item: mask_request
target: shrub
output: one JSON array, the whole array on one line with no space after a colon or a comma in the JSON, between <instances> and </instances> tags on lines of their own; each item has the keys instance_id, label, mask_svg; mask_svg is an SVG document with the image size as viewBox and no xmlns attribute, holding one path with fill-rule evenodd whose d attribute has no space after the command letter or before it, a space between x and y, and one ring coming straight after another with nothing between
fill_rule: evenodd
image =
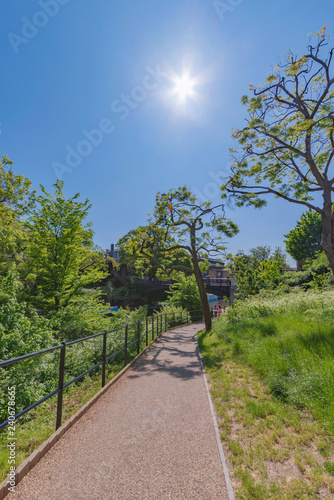
<instances>
[{"instance_id":1,"label":"shrub","mask_svg":"<svg viewBox=\"0 0 334 500\"><path fill-rule=\"evenodd\" d=\"M21 286L16 271L11 271L2 281L1 285L0 308L0 360L8 359L44 349L53 345L55 341L53 323L47 319L39 316L24 303L18 303L17 296ZM53 362L53 353L41 357L44 359L33 358L7 367L0 372L0 400L1 404L0 417L2 421L8 417L5 410L8 397L6 388L16 385L17 412L28 406L48 392L53 391L55 380Z\"/></svg>"},{"instance_id":2,"label":"shrub","mask_svg":"<svg viewBox=\"0 0 334 500\"><path fill-rule=\"evenodd\" d=\"M159 316L161 314L167 314L167 328L182 324L185 324L187 323L188 311L184 308L180 306L176 306L176 305L172 303L168 303L163 305L162 309L158 312L155 313L155 316ZM182 323L181 322L181 315L182 317Z\"/></svg>"},{"instance_id":3,"label":"shrub","mask_svg":"<svg viewBox=\"0 0 334 500\"><path fill-rule=\"evenodd\" d=\"M197 284L194 276L186 276L180 272L176 278L176 282L172 284L168 293L168 303L169 303L177 307L181 307L189 311L189 312L201 309L201 301L199 292Z\"/></svg>"}]
</instances>

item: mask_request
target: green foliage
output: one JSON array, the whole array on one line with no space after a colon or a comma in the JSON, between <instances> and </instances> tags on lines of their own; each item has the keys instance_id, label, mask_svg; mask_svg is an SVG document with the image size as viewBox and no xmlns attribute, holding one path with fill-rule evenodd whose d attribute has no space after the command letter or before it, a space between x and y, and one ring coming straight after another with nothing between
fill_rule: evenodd
<instances>
[{"instance_id":1,"label":"green foliage","mask_svg":"<svg viewBox=\"0 0 334 500\"><path fill-rule=\"evenodd\" d=\"M264 287L271 287L277 285L281 279L281 270L280 272L281 267L279 262L275 261L262 261L259 265L258 271L260 280L264 285Z\"/></svg>"},{"instance_id":2,"label":"green foliage","mask_svg":"<svg viewBox=\"0 0 334 500\"><path fill-rule=\"evenodd\" d=\"M136 278L132 278L127 281L127 283L121 286L117 286L112 280L107 280L105 284L101 288L102 296L106 302L117 305L117 302L122 301L128 299L142 299L143 295L143 291L144 285ZM115 280L116 284L118 282Z\"/></svg>"},{"instance_id":3,"label":"green foliage","mask_svg":"<svg viewBox=\"0 0 334 500\"><path fill-rule=\"evenodd\" d=\"M300 219L297 223L296 227L289 232L285 237L286 250L296 261L315 258L316 254L321 251L322 220L320 214L309 209L309 210L302 214Z\"/></svg>"},{"instance_id":4,"label":"green foliage","mask_svg":"<svg viewBox=\"0 0 334 500\"><path fill-rule=\"evenodd\" d=\"M237 289L239 297L247 297L258 293L263 285L259 277L258 267L252 266L249 265L249 261L240 256L234 258L234 263L237 269L235 276L237 283Z\"/></svg>"},{"instance_id":5,"label":"green foliage","mask_svg":"<svg viewBox=\"0 0 334 500\"><path fill-rule=\"evenodd\" d=\"M168 304L164 304L160 311L156 312L153 316L158 317L161 315L167 315L167 320L166 324L167 328L169 328L183 324L187 324L188 315L188 311L184 307L176 305L171 303L166 303ZM194 312L192 316L189 316L189 319L192 319L194 321L201 319L201 316L198 310L196 315Z\"/></svg>"},{"instance_id":6,"label":"green foliage","mask_svg":"<svg viewBox=\"0 0 334 500\"><path fill-rule=\"evenodd\" d=\"M269 259L271 252L271 248L267 245L263 246L260 246L250 249L249 254L252 259L257 262L266 261Z\"/></svg>"},{"instance_id":7,"label":"green foliage","mask_svg":"<svg viewBox=\"0 0 334 500\"><path fill-rule=\"evenodd\" d=\"M271 255L269 260L273 262L277 262L280 268L284 268L287 267L287 257L280 247L275 247L275 248Z\"/></svg>"},{"instance_id":8,"label":"green foliage","mask_svg":"<svg viewBox=\"0 0 334 500\"><path fill-rule=\"evenodd\" d=\"M2 279L0 301L0 359L4 360L47 348L54 344L53 324L47 319L40 317L23 302L19 303L17 297L21 285L19 281L17 272L11 270L6 277ZM19 411L41 397L47 392L51 392L54 387L56 373L53 366L53 355L45 355L42 361L35 358L30 359L5 368L0 371L0 413L0 419L5 419L6 415L7 388L16 385L17 410Z\"/></svg>"},{"instance_id":9,"label":"green foliage","mask_svg":"<svg viewBox=\"0 0 334 500\"><path fill-rule=\"evenodd\" d=\"M119 308L119 310L113 314L112 321L112 328L116 328L123 325L133 323L138 321L142 321L146 318L147 312L147 306L142 306L134 310L130 310L129 308Z\"/></svg>"},{"instance_id":10,"label":"green foliage","mask_svg":"<svg viewBox=\"0 0 334 500\"><path fill-rule=\"evenodd\" d=\"M236 271L237 288L239 297L246 297L257 294L263 289L271 289L277 287L281 280L281 268L286 265L286 260L285 255L278 246L272 254L269 246L260 246L250 250L250 255L246 255L240 252L233 258L233 266Z\"/></svg>"},{"instance_id":11,"label":"green foliage","mask_svg":"<svg viewBox=\"0 0 334 500\"><path fill-rule=\"evenodd\" d=\"M17 296L22 285L19 280L18 273L12 270L3 278L1 282L0 305L0 333L1 337L0 348L0 359L7 359L13 356L19 356L29 351L41 349L48 345L53 341L52 324L49 320L38 316L25 302L18 303Z\"/></svg>"},{"instance_id":12,"label":"green foliage","mask_svg":"<svg viewBox=\"0 0 334 500\"><path fill-rule=\"evenodd\" d=\"M275 296L259 299L252 298L242 302L237 300L220 321L220 336L233 347L233 351L236 356L257 370L269 386L272 393L281 399L298 407L308 409L330 430L334 433L334 394L332 389L334 381L334 330L333 326L334 312L334 292L299 292L285 296Z\"/></svg>"},{"instance_id":13,"label":"green foliage","mask_svg":"<svg viewBox=\"0 0 334 500\"><path fill-rule=\"evenodd\" d=\"M329 266L328 260L323 251L316 258L307 262L303 271L286 273L283 276L281 281L283 285L287 285L290 287L296 287L300 286L306 290L310 288L318 288L326 285L330 285L331 272Z\"/></svg>"},{"instance_id":14,"label":"green foliage","mask_svg":"<svg viewBox=\"0 0 334 500\"><path fill-rule=\"evenodd\" d=\"M177 242L166 234L164 228L152 222L145 226L140 226L136 229L130 231L118 241L118 245L120 252L120 258L122 263L132 267L136 275L141 278L145 275L162 278L166 277L173 272L175 266L190 266L190 260L186 253L177 246ZM169 247L173 247L170 252Z\"/></svg>"},{"instance_id":15,"label":"green foliage","mask_svg":"<svg viewBox=\"0 0 334 500\"><path fill-rule=\"evenodd\" d=\"M21 175L15 175L11 168L13 162L5 156L2 156L0 163L0 275L4 275L12 265L14 261L18 261L25 243L26 235L22 226L22 216L31 204L31 198L32 194L30 190L31 183L29 179Z\"/></svg>"},{"instance_id":16,"label":"green foliage","mask_svg":"<svg viewBox=\"0 0 334 500\"><path fill-rule=\"evenodd\" d=\"M331 474L332 475L334 475L334 463L332 462L326 461L325 463L324 461L324 466L325 470Z\"/></svg>"},{"instance_id":17,"label":"green foliage","mask_svg":"<svg viewBox=\"0 0 334 500\"><path fill-rule=\"evenodd\" d=\"M168 293L168 304L181 307L189 311L189 312L201 309L201 301L196 280L191 276L187 277L180 273L174 277L175 283L172 284Z\"/></svg>"},{"instance_id":18,"label":"green foliage","mask_svg":"<svg viewBox=\"0 0 334 500\"><path fill-rule=\"evenodd\" d=\"M101 302L101 292L97 290L85 290L79 295L72 297L69 301L67 307L54 312L51 316L56 320L56 327L58 332L57 337L60 341L69 341L82 338L111 328L111 319L105 315L109 312L107 306Z\"/></svg>"},{"instance_id":19,"label":"green foliage","mask_svg":"<svg viewBox=\"0 0 334 500\"><path fill-rule=\"evenodd\" d=\"M76 194L73 198L66 199L62 190L63 182L59 181L54 185L56 194L52 196L41 186L43 195L35 197L35 206L31 209L30 216L25 225L30 234L26 250L27 260L26 264L27 280L33 303L41 309L52 310L67 306L70 299L81 291L83 287L100 280L105 276L104 269L104 260L102 254L95 250L92 239L93 233L89 228L90 224L83 225L83 221L86 217L90 206L88 200L84 202L76 201L80 194Z\"/></svg>"}]
</instances>

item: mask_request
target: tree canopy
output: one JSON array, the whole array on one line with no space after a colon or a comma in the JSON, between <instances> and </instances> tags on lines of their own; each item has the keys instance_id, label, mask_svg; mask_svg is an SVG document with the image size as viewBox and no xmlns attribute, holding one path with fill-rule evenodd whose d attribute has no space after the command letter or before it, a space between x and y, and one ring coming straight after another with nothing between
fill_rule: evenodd
<instances>
[{"instance_id":1,"label":"tree canopy","mask_svg":"<svg viewBox=\"0 0 334 500\"><path fill-rule=\"evenodd\" d=\"M261 289L268 289L273 288L279 284L281 277L281 269L287 265L285 253L277 246L272 253L270 246L260 246L250 249L249 254L239 251L235 257L229 256L232 263L232 267L235 272L235 276L237 283L238 296L243 298L259 293Z\"/></svg>"},{"instance_id":2,"label":"tree canopy","mask_svg":"<svg viewBox=\"0 0 334 500\"><path fill-rule=\"evenodd\" d=\"M22 222L22 216L26 211L32 200L31 184L30 180L22 175L16 175L12 169L13 162L7 156L2 156L0 163L0 275L4 275L7 271L13 261L17 260L23 248L26 235L23 229Z\"/></svg>"},{"instance_id":3,"label":"tree canopy","mask_svg":"<svg viewBox=\"0 0 334 500\"><path fill-rule=\"evenodd\" d=\"M320 214L311 210L309 210L302 214L295 228L290 231L285 237L286 250L292 257L298 261L304 261L308 259L314 259L318 253L322 250L321 244L322 222Z\"/></svg>"},{"instance_id":4,"label":"tree canopy","mask_svg":"<svg viewBox=\"0 0 334 500\"><path fill-rule=\"evenodd\" d=\"M325 26L310 40L306 54L299 58L290 51L287 55L284 63L277 64L267 78L264 84L257 86L249 85L253 96L243 96L241 101L246 107L248 114L246 127L233 131L233 136L239 144L238 149L232 149L233 161L230 175L222 186L223 197L232 196L238 206L251 205L259 208L267 204L262 195L271 194L290 202L303 205L319 213L322 219L322 245L334 273L334 224L332 195L334 188L333 166L334 146L334 78L332 74L332 64L333 48L326 50L328 37Z\"/></svg>"},{"instance_id":5,"label":"tree canopy","mask_svg":"<svg viewBox=\"0 0 334 500\"><path fill-rule=\"evenodd\" d=\"M67 305L70 298L79 292L83 287L101 280L106 274L104 270L104 260L102 254L95 250L92 239L93 233L89 224L83 225L83 221L87 216L90 206L88 200L78 202L79 192L74 197L66 199L62 190L63 186L63 181L58 181L54 184L55 190L54 197L46 192L45 188L41 186L43 195L35 196L35 204L25 225L29 235L26 251L27 260L26 264L27 272L27 279L35 305L43 309L58 309Z\"/></svg>"}]
</instances>

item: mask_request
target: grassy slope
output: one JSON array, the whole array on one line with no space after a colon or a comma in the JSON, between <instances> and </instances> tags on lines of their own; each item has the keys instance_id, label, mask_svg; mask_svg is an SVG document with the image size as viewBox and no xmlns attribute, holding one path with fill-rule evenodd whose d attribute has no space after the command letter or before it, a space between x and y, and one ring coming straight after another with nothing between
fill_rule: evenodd
<instances>
[{"instance_id":1,"label":"grassy slope","mask_svg":"<svg viewBox=\"0 0 334 500\"><path fill-rule=\"evenodd\" d=\"M320 294L312 292L271 299L255 300L241 303L215 324L212 332L199 334L200 347L212 384L211 391L220 420L222 439L226 444L233 469L233 476L238 498L250 499L334 498L334 477L328 471L333 472L334 415L333 411L334 339L334 292Z\"/></svg>"}]
</instances>

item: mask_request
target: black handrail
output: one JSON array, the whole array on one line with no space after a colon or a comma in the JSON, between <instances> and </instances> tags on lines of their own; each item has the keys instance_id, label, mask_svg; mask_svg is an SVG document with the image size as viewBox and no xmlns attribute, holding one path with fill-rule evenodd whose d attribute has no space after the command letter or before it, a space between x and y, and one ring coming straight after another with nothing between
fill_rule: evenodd
<instances>
[{"instance_id":1,"label":"black handrail","mask_svg":"<svg viewBox=\"0 0 334 500\"><path fill-rule=\"evenodd\" d=\"M63 345L59 345L50 348L35 352L36 353L31 353L17 357L18 358L13 358L9 360L1 361L0 364L0 368L17 362L34 357L45 353L54 351L61 348L62 346Z\"/></svg>"},{"instance_id":2,"label":"black handrail","mask_svg":"<svg viewBox=\"0 0 334 500\"><path fill-rule=\"evenodd\" d=\"M59 366L59 377L58 388L15 415L14 419L17 419L38 406L50 398L58 394L56 430L60 427L62 422L63 394L64 389L76 382L95 369L102 365L102 387L104 387L106 379L106 363L112 358L124 351L124 366L128 365L128 348L137 343L137 355L140 351L141 339L145 337L145 344L148 345L148 331L149 327L148 316L144 319L130 324L123 325L119 327L86 337L68 342L39 351L33 353L29 353L21 356L0 362L0 368L7 366L47 353L55 351L60 349L61 351ZM102 360L70 381L64 384L66 348L78 343L104 335L103 341ZM106 352L107 344L107 334L115 332L124 329L124 347L108 357ZM163 321L162 317L165 316L164 323L165 327L165 331L169 328L167 316L173 315L172 322L174 327L179 325L174 313L163 313L156 315L157 321L155 326L153 315L151 325L152 343L163 330ZM135 341L128 343L128 339L129 327L137 325L137 332ZM200 319L204 319L202 311L196 310L187 312L186 324L189 324L190 317L194 314L200 313ZM0 431L9 424L9 420L0 424ZM140 328L142 322L144 325L144 333L140 336ZM180 311L180 325L183 324L183 318L182 311ZM159 323L159 315L160 317L160 326ZM156 337L154 335L156 329Z\"/></svg>"}]
</instances>

